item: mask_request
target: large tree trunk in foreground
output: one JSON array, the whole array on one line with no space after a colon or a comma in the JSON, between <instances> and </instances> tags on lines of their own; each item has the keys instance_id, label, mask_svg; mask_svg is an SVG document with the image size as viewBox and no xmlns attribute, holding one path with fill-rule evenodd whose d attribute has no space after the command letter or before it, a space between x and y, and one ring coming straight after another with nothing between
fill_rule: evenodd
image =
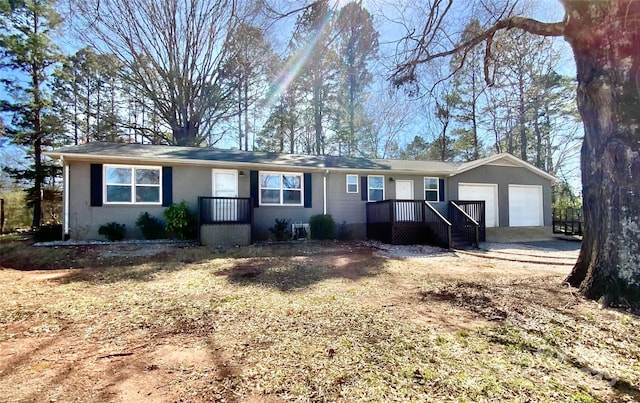
<instances>
[{"instance_id":1,"label":"large tree trunk in foreground","mask_svg":"<svg viewBox=\"0 0 640 403\"><path fill-rule=\"evenodd\" d=\"M521 16L510 16L499 20L482 33L447 50L430 52L436 36L432 31L439 29L439 19L429 18L419 37L407 36L418 45L404 63L399 64L391 79L396 86L416 82L416 66L440 58L468 50L482 43L486 44L485 63L489 60L493 36L500 30L518 28L535 35L552 36L563 36L572 46L576 62L578 86L577 102L584 124L585 136L581 155L585 233L579 258L567 281L580 289L586 297L601 301L606 305L619 304L626 305L631 304L640 309L640 0L561 0L567 14L562 22L545 23ZM431 7L431 15L446 14L449 8L442 9L437 1ZM486 63L485 76L488 85L490 80Z\"/></svg>"},{"instance_id":2,"label":"large tree trunk in foreground","mask_svg":"<svg viewBox=\"0 0 640 403\"><path fill-rule=\"evenodd\" d=\"M581 159L585 229L579 260L566 281L579 288L586 297L601 301L604 305L640 302L640 0L602 2L563 1L568 17L564 34L573 49L577 68L578 90L577 99L585 130Z\"/></svg>"}]
</instances>

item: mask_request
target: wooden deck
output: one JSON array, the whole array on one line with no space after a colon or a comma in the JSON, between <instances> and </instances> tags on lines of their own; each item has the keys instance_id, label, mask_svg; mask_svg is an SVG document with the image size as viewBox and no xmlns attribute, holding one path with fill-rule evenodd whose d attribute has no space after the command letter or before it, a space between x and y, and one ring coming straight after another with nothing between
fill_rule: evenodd
<instances>
[{"instance_id":1,"label":"wooden deck","mask_svg":"<svg viewBox=\"0 0 640 403\"><path fill-rule=\"evenodd\" d=\"M451 248L477 247L479 242L484 240L485 229L484 218L484 201L463 201L449 202L449 217L445 217L429 203L423 200L384 200L376 202L367 202L367 237L386 243L403 245L412 244L425 244Z\"/></svg>"}]
</instances>

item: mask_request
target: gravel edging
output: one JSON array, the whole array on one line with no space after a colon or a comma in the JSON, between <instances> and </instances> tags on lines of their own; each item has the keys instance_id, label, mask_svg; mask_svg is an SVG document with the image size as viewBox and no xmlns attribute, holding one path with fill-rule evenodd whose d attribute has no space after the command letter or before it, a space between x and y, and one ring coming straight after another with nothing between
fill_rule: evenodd
<instances>
[{"instance_id":1,"label":"gravel edging","mask_svg":"<svg viewBox=\"0 0 640 403\"><path fill-rule=\"evenodd\" d=\"M197 241L191 240L177 240L164 239L160 240L131 240L115 241L93 240L76 241L78 240L58 241L42 242L34 243L33 246L40 247L49 247L72 246L104 246L111 245L109 246L132 245L165 245L188 246L195 246L200 245Z\"/></svg>"}]
</instances>

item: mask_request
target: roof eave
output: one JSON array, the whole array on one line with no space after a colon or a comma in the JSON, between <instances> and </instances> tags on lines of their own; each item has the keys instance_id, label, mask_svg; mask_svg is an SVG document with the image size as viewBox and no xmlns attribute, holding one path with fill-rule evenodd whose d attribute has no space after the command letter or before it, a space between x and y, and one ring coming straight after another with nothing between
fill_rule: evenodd
<instances>
[{"instance_id":1,"label":"roof eave","mask_svg":"<svg viewBox=\"0 0 640 403\"><path fill-rule=\"evenodd\" d=\"M216 166L242 168L250 169L251 168L263 168L267 165L271 169L295 169L300 170L301 166L297 165L260 162L261 163L215 160L191 159L156 157L139 157L89 154L79 153L66 153L46 152L42 154L57 159L63 157L65 161L93 162L114 163L141 163L158 165L159 164L167 164L189 166ZM308 171L323 171L327 168L319 167L304 166L302 168Z\"/></svg>"},{"instance_id":2,"label":"roof eave","mask_svg":"<svg viewBox=\"0 0 640 403\"><path fill-rule=\"evenodd\" d=\"M481 166L486 165L502 158L506 158L515 163L532 172L553 182L559 182L560 180L554 176L536 167L531 164L508 153L502 153L500 154L496 154L481 160L473 161L461 167L450 176L453 176L472 170Z\"/></svg>"}]
</instances>

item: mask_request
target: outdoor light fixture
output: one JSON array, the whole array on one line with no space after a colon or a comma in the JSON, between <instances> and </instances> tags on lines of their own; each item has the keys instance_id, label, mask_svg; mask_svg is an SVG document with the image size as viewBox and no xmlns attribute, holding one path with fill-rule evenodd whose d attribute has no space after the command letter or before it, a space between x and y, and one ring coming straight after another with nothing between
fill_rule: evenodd
<instances>
[{"instance_id":1,"label":"outdoor light fixture","mask_svg":"<svg viewBox=\"0 0 640 403\"><path fill-rule=\"evenodd\" d=\"M394 178L393 177L389 177L389 182L394 182Z\"/></svg>"},{"instance_id":2,"label":"outdoor light fixture","mask_svg":"<svg viewBox=\"0 0 640 403\"><path fill-rule=\"evenodd\" d=\"M239 175L240 177L244 177L245 175L244 171L239 171Z\"/></svg>"}]
</instances>

